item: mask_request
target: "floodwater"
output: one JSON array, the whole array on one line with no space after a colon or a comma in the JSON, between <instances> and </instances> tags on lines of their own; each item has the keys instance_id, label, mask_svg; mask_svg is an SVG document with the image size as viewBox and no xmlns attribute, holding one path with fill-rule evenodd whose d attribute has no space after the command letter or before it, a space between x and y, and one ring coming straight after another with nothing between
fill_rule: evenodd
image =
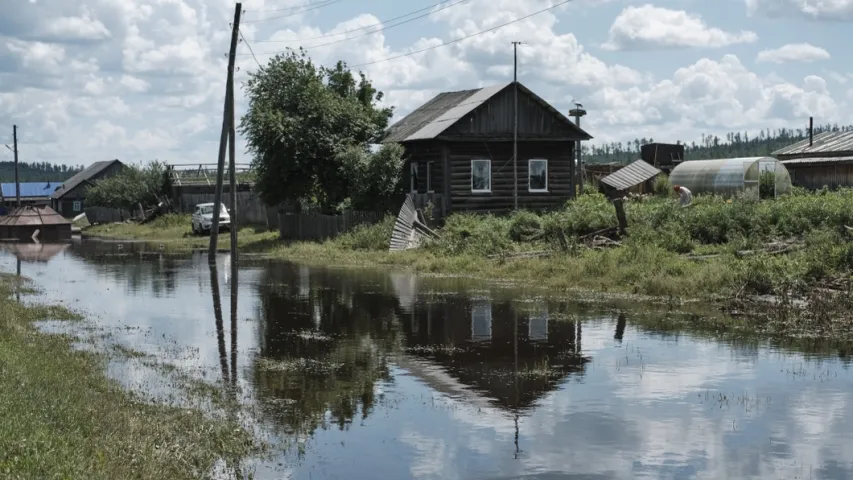
<instances>
[{"instance_id":1,"label":"floodwater","mask_svg":"<svg viewBox=\"0 0 853 480\"><path fill-rule=\"evenodd\" d=\"M853 376L846 361L835 356L808 355L747 342L728 343L687 334L660 333L640 326L630 311L584 308L504 287L453 279L421 278L393 272L322 269L248 258L240 262L236 292L232 292L230 257L222 254L214 271L207 267L206 254L170 256L140 245L83 241L62 250L1 250L0 263L6 272L22 271L44 290L38 296L82 310L117 344L147 355L212 385L238 385L247 425L281 445L275 458L254 465L256 478L335 479L597 479L672 478L853 479ZM145 368L144 362L113 361L107 371L129 388L168 401L171 388L162 369Z\"/></svg>"}]
</instances>

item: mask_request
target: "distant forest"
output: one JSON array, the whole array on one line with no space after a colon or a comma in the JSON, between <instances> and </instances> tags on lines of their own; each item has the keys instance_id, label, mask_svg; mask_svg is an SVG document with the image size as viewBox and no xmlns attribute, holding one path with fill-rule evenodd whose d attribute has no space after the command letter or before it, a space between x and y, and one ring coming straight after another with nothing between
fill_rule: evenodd
<instances>
[{"instance_id":1,"label":"distant forest","mask_svg":"<svg viewBox=\"0 0 853 480\"><path fill-rule=\"evenodd\" d=\"M674 143L685 144L685 160L768 156L771 152L808 138L808 129L767 129L759 132L757 136L750 137L747 132L735 132L726 134L725 139L714 135L702 135L701 141L688 143L680 141ZM641 138L626 143L616 142L600 145L583 145L583 159L586 164L614 163L627 164L640 158L640 146L656 141L652 138ZM853 131L853 125L842 126L836 125L815 126L815 135L829 131ZM672 143L671 139L662 143Z\"/></svg>"},{"instance_id":2,"label":"distant forest","mask_svg":"<svg viewBox=\"0 0 853 480\"><path fill-rule=\"evenodd\" d=\"M57 165L46 162L35 163L19 162L19 182L30 182L49 181L62 182L66 180L83 169L83 166L77 166ZM15 167L13 161L0 161L0 182L14 182L15 178Z\"/></svg>"}]
</instances>

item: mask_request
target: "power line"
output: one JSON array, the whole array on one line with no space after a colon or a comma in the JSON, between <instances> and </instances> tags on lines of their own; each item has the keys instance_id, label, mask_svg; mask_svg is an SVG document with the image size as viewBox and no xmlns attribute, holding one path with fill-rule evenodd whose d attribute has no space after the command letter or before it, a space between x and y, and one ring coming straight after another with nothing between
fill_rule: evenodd
<instances>
[{"instance_id":1,"label":"power line","mask_svg":"<svg viewBox=\"0 0 853 480\"><path fill-rule=\"evenodd\" d=\"M441 11L471 0L457 0L456 2L442 7L438 9L409 19L398 23L389 25L375 30L351 37L347 37L339 40L303 47L307 50L343 43L361 37L378 33L389 29L398 26L420 19ZM274 55L282 52L269 52L267 53L262 53L262 55Z\"/></svg>"},{"instance_id":2,"label":"power line","mask_svg":"<svg viewBox=\"0 0 853 480\"><path fill-rule=\"evenodd\" d=\"M258 65L261 69L263 68L261 64L258 60L251 46L247 40L246 39L242 32L242 30L238 30L240 36L243 41L249 50L252 56Z\"/></svg>"},{"instance_id":3,"label":"power line","mask_svg":"<svg viewBox=\"0 0 853 480\"><path fill-rule=\"evenodd\" d=\"M244 10L244 12L273 12L290 11L306 7L328 2L330 0L320 0L318 1L314 1L301 5L274 9Z\"/></svg>"},{"instance_id":4,"label":"power line","mask_svg":"<svg viewBox=\"0 0 853 480\"><path fill-rule=\"evenodd\" d=\"M418 10L413 11L400 16L385 20L369 25L340 32L308 38L292 40L271 40L257 41L254 43L296 43L306 41L316 40L333 37L364 30L375 27L391 22L428 10L447 2L451 0L443 0Z\"/></svg>"},{"instance_id":5,"label":"power line","mask_svg":"<svg viewBox=\"0 0 853 480\"><path fill-rule=\"evenodd\" d=\"M565 0L552 6L502 24L453 40L437 45L424 48L419 50L374 61L348 66L351 68L355 68L372 65L414 55L456 43L487 33L497 30L504 27L532 17L569 3L574 0Z\"/></svg>"},{"instance_id":6,"label":"power line","mask_svg":"<svg viewBox=\"0 0 853 480\"><path fill-rule=\"evenodd\" d=\"M259 19L248 21L243 22L244 24L261 22L292 17L303 13L315 10L340 2L344 0L331 0L324 3L319 3L315 4L309 8L307 8L285 15L278 16L269 18Z\"/></svg>"}]
</instances>

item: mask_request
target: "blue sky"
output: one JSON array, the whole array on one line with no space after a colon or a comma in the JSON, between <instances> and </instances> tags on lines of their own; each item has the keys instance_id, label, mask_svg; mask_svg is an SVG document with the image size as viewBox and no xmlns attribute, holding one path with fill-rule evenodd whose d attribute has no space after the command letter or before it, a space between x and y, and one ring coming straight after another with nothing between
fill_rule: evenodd
<instances>
[{"instance_id":1,"label":"blue sky","mask_svg":"<svg viewBox=\"0 0 853 480\"><path fill-rule=\"evenodd\" d=\"M853 0L755 0L683 1L575 0L569 4L487 34L425 53L363 67L401 116L441 91L464 89L511 79L511 39L527 42L520 49L519 79L562 111L568 109L572 98L583 102L589 112L585 125L598 143L650 137L666 141L699 139L701 134L802 126L812 114L818 122L853 123L853 56L844 51L852 37ZM20 125L22 160L82 164L114 157L137 163L157 159L173 163L214 162L218 148L230 22L234 4L224 0L28 0L0 21L0 115L8 125L0 125L0 141L9 142L12 122ZM317 0L246 0L243 32L263 63L269 53L300 44L309 46L346 38L346 42L308 50L317 63L332 63L340 59L357 66L471 34L556 4L560 0L467 0L422 19L365 36L362 32L309 41L302 40L366 26L429 6L439 0L404 2L342 0L306 13L276 19ZM238 82L257 66L244 44L240 44ZM241 161L249 161L241 139L237 149ZM238 96L238 114L246 110L243 95Z\"/></svg>"}]
</instances>

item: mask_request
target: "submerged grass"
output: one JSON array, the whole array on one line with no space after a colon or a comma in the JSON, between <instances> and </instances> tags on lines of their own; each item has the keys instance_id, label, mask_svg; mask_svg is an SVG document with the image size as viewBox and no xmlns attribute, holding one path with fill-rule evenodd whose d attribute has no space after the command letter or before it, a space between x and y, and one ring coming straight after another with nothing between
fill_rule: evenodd
<instances>
[{"instance_id":1,"label":"submerged grass","mask_svg":"<svg viewBox=\"0 0 853 480\"><path fill-rule=\"evenodd\" d=\"M12 300L16 279L0 275L0 383L0 477L13 479L58 478L114 479L121 478L158 479L186 479L207 477L218 461L235 462L259 451L254 438L237 424L223 419L211 419L197 411L144 403L104 375L104 357L70 348L71 339L64 336L41 333L32 324L37 321L79 318L61 307L27 306Z\"/></svg>"}]
</instances>

